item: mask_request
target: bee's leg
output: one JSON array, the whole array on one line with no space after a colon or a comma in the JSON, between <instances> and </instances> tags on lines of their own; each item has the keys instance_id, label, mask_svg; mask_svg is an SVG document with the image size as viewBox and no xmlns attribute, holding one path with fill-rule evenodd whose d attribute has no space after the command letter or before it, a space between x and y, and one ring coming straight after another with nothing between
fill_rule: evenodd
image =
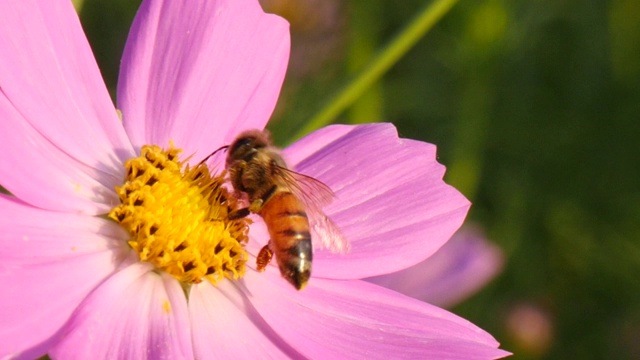
<instances>
[{"instance_id":1,"label":"bee's leg","mask_svg":"<svg viewBox=\"0 0 640 360\"><path fill-rule=\"evenodd\" d=\"M257 269L260 273L264 271L271 260L273 256L273 252L270 248L270 242L262 248L257 256L256 261Z\"/></svg>"},{"instance_id":2,"label":"bee's leg","mask_svg":"<svg viewBox=\"0 0 640 360\"><path fill-rule=\"evenodd\" d=\"M227 217L230 220L237 220L246 217L250 214L250 208L241 208L230 212Z\"/></svg>"},{"instance_id":3,"label":"bee's leg","mask_svg":"<svg viewBox=\"0 0 640 360\"><path fill-rule=\"evenodd\" d=\"M264 204L264 200L259 198L250 203L249 210L249 211L255 213L259 213L262 208Z\"/></svg>"},{"instance_id":4,"label":"bee's leg","mask_svg":"<svg viewBox=\"0 0 640 360\"><path fill-rule=\"evenodd\" d=\"M238 209L230 212L228 216L228 220L235 220L243 218L247 216L251 213L258 213L262 209L264 202L262 199L256 199L251 203L249 207L245 208Z\"/></svg>"}]
</instances>

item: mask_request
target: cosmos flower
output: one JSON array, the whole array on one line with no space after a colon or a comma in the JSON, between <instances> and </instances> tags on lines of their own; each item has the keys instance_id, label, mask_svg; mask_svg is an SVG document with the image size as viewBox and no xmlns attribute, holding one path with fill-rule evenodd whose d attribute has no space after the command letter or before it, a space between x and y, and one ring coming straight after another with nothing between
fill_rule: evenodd
<instances>
[{"instance_id":1,"label":"cosmos flower","mask_svg":"<svg viewBox=\"0 0 640 360\"><path fill-rule=\"evenodd\" d=\"M398 137L392 125L334 126L315 132L283 151L292 168L326 182L339 196L326 210L351 242L351 253L341 255L319 250L314 257L314 273L306 289L297 291L282 279L275 265L260 274L255 269L255 256L268 237L260 218L231 220L228 215L237 205L225 188L221 169L198 164L200 159L231 140L244 129L263 129L274 107L285 72L289 49L288 26L280 17L264 14L255 0L183 1L144 0L136 17L123 56L117 95L118 113L111 102L72 5L68 0L0 0L0 157L0 184L13 195L0 198L0 357L31 359L48 353L53 359L334 358L368 358L409 357L453 359L489 359L506 355L491 336L469 322L443 310L359 279L400 270L423 260L436 251L461 224L470 204L456 191L442 182L444 168L435 161L435 146Z\"/></svg>"},{"instance_id":2,"label":"cosmos flower","mask_svg":"<svg viewBox=\"0 0 640 360\"><path fill-rule=\"evenodd\" d=\"M420 263L397 272L366 279L371 282L441 307L451 307L465 299L480 289L500 272L504 261L502 252L497 246L487 241L479 228L465 225L441 248L432 256Z\"/></svg>"}]
</instances>

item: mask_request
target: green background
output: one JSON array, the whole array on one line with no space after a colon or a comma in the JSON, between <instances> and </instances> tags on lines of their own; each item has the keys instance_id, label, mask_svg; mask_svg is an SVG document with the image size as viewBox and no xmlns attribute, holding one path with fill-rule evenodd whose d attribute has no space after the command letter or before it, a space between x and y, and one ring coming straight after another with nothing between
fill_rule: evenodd
<instances>
[{"instance_id":1,"label":"green background","mask_svg":"<svg viewBox=\"0 0 640 360\"><path fill-rule=\"evenodd\" d=\"M451 310L491 332L518 359L640 359L640 154L637 143L640 132L640 0L587 1L567 0L462 0L375 85L335 121L343 123L390 121L397 126L401 135L438 144L440 161L448 167L447 181L458 188L474 203L468 218L484 227L489 238L503 249L506 258L505 271L479 293ZM263 0L266 9L285 15L291 22L293 45L291 64L281 98L270 127L281 146L290 142L306 120L313 116L344 85L429 2L414 0L393 1L373 0ZM80 15L108 86L114 92L121 53L138 2L129 0L85 0ZM533 321L515 316L521 308L533 309Z\"/></svg>"}]
</instances>

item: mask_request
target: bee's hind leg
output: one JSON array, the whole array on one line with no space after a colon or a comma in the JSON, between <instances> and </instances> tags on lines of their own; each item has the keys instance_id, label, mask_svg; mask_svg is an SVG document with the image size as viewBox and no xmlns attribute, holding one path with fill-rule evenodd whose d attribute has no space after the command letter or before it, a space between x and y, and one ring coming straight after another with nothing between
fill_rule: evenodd
<instances>
[{"instance_id":1,"label":"bee's hind leg","mask_svg":"<svg viewBox=\"0 0 640 360\"><path fill-rule=\"evenodd\" d=\"M269 243L262 248L258 254L256 258L257 271L262 272L264 271L271 260L273 256L273 252L270 248L270 240Z\"/></svg>"}]
</instances>

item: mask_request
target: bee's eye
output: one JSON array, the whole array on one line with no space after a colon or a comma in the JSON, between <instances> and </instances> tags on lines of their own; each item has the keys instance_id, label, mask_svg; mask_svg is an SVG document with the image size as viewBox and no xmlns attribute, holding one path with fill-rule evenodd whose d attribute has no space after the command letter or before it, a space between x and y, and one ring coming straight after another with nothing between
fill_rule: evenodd
<instances>
[{"instance_id":1,"label":"bee's eye","mask_svg":"<svg viewBox=\"0 0 640 360\"><path fill-rule=\"evenodd\" d=\"M239 139L235 142L230 150L231 153L235 153L239 151L239 150L249 146L253 143L254 139L249 137L244 137L246 138Z\"/></svg>"}]
</instances>

